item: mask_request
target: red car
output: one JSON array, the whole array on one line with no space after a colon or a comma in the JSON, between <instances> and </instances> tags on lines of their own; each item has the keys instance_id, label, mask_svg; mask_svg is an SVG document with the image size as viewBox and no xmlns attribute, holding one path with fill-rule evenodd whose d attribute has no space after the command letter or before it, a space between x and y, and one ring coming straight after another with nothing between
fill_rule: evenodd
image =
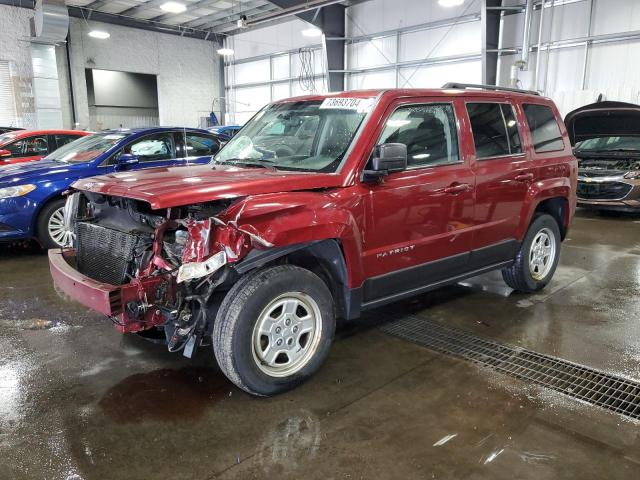
<instances>
[{"instance_id":1,"label":"red car","mask_svg":"<svg viewBox=\"0 0 640 480\"><path fill-rule=\"evenodd\" d=\"M240 388L257 395L273 395L300 384L321 366L333 339L336 317L354 319L364 311L492 270L501 270L506 283L520 292L537 292L551 280L576 206L577 164L557 107L548 99L522 91L449 84L444 90L356 91L283 100L263 108L214 158L212 165L118 173L77 181L67 203L66 225L74 226L75 248L48 251L54 282L72 298L109 316L120 332L161 332L171 351L181 351L188 357L200 343L211 343L222 371Z\"/></svg>"},{"instance_id":2,"label":"red car","mask_svg":"<svg viewBox=\"0 0 640 480\"><path fill-rule=\"evenodd\" d=\"M5 133L0 136L0 166L28 162L42 159L50 153L64 145L76 139L90 134L89 132L74 130L19 130Z\"/></svg>"}]
</instances>

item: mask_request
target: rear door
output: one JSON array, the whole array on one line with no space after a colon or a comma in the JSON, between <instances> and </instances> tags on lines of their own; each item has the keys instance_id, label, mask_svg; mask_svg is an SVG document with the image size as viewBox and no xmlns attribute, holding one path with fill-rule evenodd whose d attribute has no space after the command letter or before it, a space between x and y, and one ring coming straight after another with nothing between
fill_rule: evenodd
<instances>
[{"instance_id":1,"label":"rear door","mask_svg":"<svg viewBox=\"0 0 640 480\"><path fill-rule=\"evenodd\" d=\"M521 212L529 186L535 178L535 166L527 149L523 145L521 132L524 127L522 115L516 105L502 98L491 101L485 98L476 100L466 99L466 112L468 116L475 149L472 165L476 180L476 193L474 217L475 230L473 238L473 253L471 262L475 269L513 259L519 244L517 238Z\"/></svg>"},{"instance_id":2,"label":"rear door","mask_svg":"<svg viewBox=\"0 0 640 480\"><path fill-rule=\"evenodd\" d=\"M472 237L474 176L466 157L461 154L457 116L463 107L461 103L440 98L421 98L394 102L387 112L388 117L376 144L401 143L407 145L408 167L406 171L391 173L378 182L362 183L365 190L363 197L367 210L363 230L363 264L367 280L364 285L363 302L372 306L376 301L396 297L447 278L452 278L466 270Z\"/></svg>"}]
</instances>

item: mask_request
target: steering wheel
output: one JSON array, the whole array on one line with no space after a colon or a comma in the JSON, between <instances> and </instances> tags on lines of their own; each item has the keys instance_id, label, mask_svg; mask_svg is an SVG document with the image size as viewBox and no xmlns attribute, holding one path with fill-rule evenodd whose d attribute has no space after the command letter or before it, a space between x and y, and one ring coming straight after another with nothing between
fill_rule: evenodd
<instances>
[{"instance_id":1,"label":"steering wheel","mask_svg":"<svg viewBox=\"0 0 640 480\"><path fill-rule=\"evenodd\" d=\"M276 158L286 157L290 157L295 155L295 151L290 147L286 145L278 145L275 150L275 154Z\"/></svg>"}]
</instances>

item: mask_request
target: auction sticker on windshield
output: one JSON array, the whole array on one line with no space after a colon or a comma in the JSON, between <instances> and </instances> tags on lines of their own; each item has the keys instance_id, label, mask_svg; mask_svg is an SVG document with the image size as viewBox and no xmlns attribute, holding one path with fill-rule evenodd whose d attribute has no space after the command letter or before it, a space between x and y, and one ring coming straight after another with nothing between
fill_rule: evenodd
<instances>
[{"instance_id":1,"label":"auction sticker on windshield","mask_svg":"<svg viewBox=\"0 0 640 480\"><path fill-rule=\"evenodd\" d=\"M353 110L361 112L369 111L373 103L373 98L345 98L335 97L333 98L326 98L319 107L321 109L334 109Z\"/></svg>"}]
</instances>

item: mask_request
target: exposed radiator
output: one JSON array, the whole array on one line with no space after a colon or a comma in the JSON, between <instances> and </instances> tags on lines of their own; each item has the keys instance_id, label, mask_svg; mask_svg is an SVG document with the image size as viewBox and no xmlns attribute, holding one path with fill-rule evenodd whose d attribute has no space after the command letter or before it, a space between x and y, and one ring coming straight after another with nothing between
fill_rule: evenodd
<instances>
[{"instance_id":1,"label":"exposed radiator","mask_svg":"<svg viewBox=\"0 0 640 480\"><path fill-rule=\"evenodd\" d=\"M134 262L134 255L136 247L142 243L141 236L126 233L85 222L78 222L76 227L77 263L78 270L83 274L95 280L114 285L121 285L128 282L127 275L133 274L130 270Z\"/></svg>"}]
</instances>

